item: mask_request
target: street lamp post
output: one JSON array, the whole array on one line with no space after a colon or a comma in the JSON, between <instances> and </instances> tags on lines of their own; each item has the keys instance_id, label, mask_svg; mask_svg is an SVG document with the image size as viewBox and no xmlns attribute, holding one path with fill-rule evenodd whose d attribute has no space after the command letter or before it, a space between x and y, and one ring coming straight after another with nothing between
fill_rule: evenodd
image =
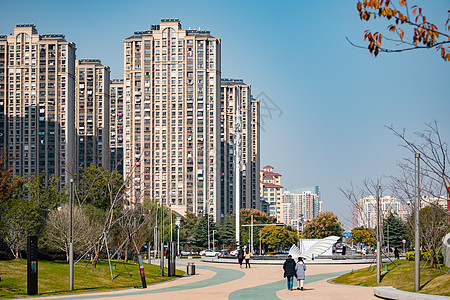
<instances>
[{"instance_id":1,"label":"street lamp post","mask_svg":"<svg viewBox=\"0 0 450 300\"><path fill-rule=\"evenodd\" d=\"M69 290L73 290L74 288L74 256L73 237L73 207L74 205L73 201L74 197L73 182L74 184L73 179L70 179L70 219L69 240Z\"/></svg>"},{"instance_id":2,"label":"street lamp post","mask_svg":"<svg viewBox=\"0 0 450 300\"><path fill-rule=\"evenodd\" d=\"M381 279L380 273L381 269L381 240L380 235L381 237L380 228L380 187L381 189L380 185L376 186L377 214L377 254L376 258L377 262L376 270L377 274L377 283L380 283Z\"/></svg>"},{"instance_id":3,"label":"street lamp post","mask_svg":"<svg viewBox=\"0 0 450 300\"><path fill-rule=\"evenodd\" d=\"M390 249L389 236L389 224L387 224L387 252L390 253Z\"/></svg>"},{"instance_id":4,"label":"street lamp post","mask_svg":"<svg viewBox=\"0 0 450 300\"><path fill-rule=\"evenodd\" d=\"M172 233L173 235L173 219L172 221L173 217L172 214L171 203L169 203L169 207L170 221L170 242L174 241L173 240Z\"/></svg>"},{"instance_id":5,"label":"street lamp post","mask_svg":"<svg viewBox=\"0 0 450 300\"><path fill-rule=\"evenodd\" d=\"M164 277L164 238L163 234L164 230L164 212L163 205L164 193L160 199L161 216L161 220L160 239L161 244L160 253L160 275Z\"/></svg>"},{"instance_id":6,"label":"street lamp post","mask_svg":"<svg viewBox=\"0 0 450 300\"><path fill-rule=\"evenodd\" d=\"M421 256L420 249L420 222L419 218L420 212L420 168L419 164L420 160L420 154L416 152L415 156L416 160L416 190L415 213L415 268L415 291L418 291L420 288L420 254Z\"/></svg>"},{"instance_id":7,"label":"street lamp post","mask_svg":"<svg viewBox=\"0 0 450 300\"><path fill-rule=\"evenodd\" d=\"M214 234L216 230L212 230L212 238L213 236L212 245L212 250L215 251L215 243Z\"/></svg>"},{"instance_id":8,"label":"street lamp post","mask_svg":"<svg viewBox=\"0 0 450 300\"><path fill-rule=\"evenodd\" d=\"M180 252L179 247L179 236L180 224L180 220L178 217L176 222L177 234L177 254L178 256Z\"/></svg>"}]
</instances>

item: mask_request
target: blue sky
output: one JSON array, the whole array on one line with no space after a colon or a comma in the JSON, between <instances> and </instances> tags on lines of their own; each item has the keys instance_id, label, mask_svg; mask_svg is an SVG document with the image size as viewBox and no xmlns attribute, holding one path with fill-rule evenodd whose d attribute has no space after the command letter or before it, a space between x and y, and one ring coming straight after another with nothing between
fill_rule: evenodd
<instances>
[{"instance_id":1,"label":"blue sky","mask_svg":"<svg viewBox=\"0 0 450 300\"><path fill-rule=\"evenodd\" d=\"M98 58L111 67L112 78L121 78L123 71L123 40L135 31L149 29L151 24L158 24L161 18L180 18L183 28L201 28L222 39L222 77L241 78L252 86L253 96L265 92L267 105L280 108L275 115L264 117L264 129L261 133L261 165L273 165L276 171L283 174L283 185L289 189L317 185L321 187L324 210L336 212L346 226L350 217L349 201L337 190L352 183L360 184L365 178L397 174L396 162L409 154L399 147L400 142L383 126L393 124L397 129L406 128L409 134L424 129L426 123L437 120L443 137L448 141L450 136L450 63L445 63L433 49L399 54L385 54L373 59L367 51L350 46L345 37L361 45L364 29L383 30L388 26L384 22L369 23L360 21L356 9L356 0L334 1L149 1L1 1L0 22L0 34L10 34L17 23L35 23L39 33L64 33L67 40L77 43L77 58ZM450 6L447 0L409 1L423 7L424 14L442 29Z\"/></svg>"}]
</instances>

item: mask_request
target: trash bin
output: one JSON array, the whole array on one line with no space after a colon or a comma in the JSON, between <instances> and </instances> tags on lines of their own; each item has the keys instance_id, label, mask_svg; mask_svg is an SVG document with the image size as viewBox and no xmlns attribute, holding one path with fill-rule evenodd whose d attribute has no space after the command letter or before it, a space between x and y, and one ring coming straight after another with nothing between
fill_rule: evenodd
<instances>
[{"instance_id":1,"label":"trash bin","mask_svg":"<svg viewBox=\"0 0 450 300\"><path fill-rule=\"evenodd\" d=\"M188 263L187 266L187 275L195 275L195 264L193 263Z\"/></svg>"},{"instance_id":2,"label":"trash bin","mask_svg":"<svg viewBox=\"0 0 450 300\"><path fill-rule=\"evenodd\" d=\"M113 270L116 270L116 264L113 264L112 267Z\"/></svg>"},{"instance_id":3,"label":"trash bin","mask_svg":"<svg viewBox=\"0 0 450 300\"><path fill-rule=\"evenodd\" d=\"M385 267L385 271L388 272L388 264L385 264L384 267Z\"/></svg>"}]
</instances>

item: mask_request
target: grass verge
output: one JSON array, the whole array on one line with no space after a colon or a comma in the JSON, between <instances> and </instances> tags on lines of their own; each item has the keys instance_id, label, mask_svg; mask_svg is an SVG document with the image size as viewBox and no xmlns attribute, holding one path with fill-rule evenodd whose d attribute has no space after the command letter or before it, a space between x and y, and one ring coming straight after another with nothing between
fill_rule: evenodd
<instances>
[{"instance_id":1,"label":"grass verge","mask_svg":"<svg viewBox=\"0 0 450 300\"><path fill-rule=\"evenodd\" d=\"M111 262L116 266L116 270L112 270L114 279L111 279L111 275L108 262L103 261L98 263L95 269L91 268L89 263L86 267L86 262L80 261L74 268L74 291L68 291L69 279L69 266L67 262L38 261L38 288L39 294L35 296L69 294L130 288L142 285L140 275L138 263L126 263L125 265L132 277L130 277L122 263L118 261ZM0 299L11 298L25 297L27 290L27 264L26 260L16 261L0 261ZM186 273L177 269L175 277L160 277L160 267L155 265L144 264L147 285L165 281L178 277Z\"/></svg>"},{"instance_id":2,"label":"grass verge","mask_svg":"<svg viewBox=\"0 0 450 300\"><path fill-rule=\"evenodd\" d=\"M384 267L382 268L380 285L376 283L376 265L374 265L370 268L366 268L351 272L336 278L332 280L332 282L344 284L363 286L392 286L400 290L411 292L414 292L414 262L412 261L396 260L395 262L400 266L396 267L393 263L388 263L388 272L384 272ZM442 271L438 268L430 268L428 264L422 272L423 263L422 262L420 276L420 283L421 287L419 293L431 294L435 295L450 296L450 274L446 274L449 268L441 265Z\"/></svg>"}]
</instances>

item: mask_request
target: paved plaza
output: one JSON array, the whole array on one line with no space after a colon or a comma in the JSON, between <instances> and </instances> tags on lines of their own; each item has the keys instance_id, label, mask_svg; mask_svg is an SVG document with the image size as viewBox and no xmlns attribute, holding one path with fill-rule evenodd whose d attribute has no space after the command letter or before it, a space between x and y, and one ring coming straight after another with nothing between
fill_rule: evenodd
<instances>
[{"instance_id":1,"label":"paved plaza","mask_svg":"<svg viewBox=\"0 0 450 300\"><path fill-rule=\"evenodd\" d=\"M204 262L197 260L179 260L177 268L185 270L187 262L194 261L196 266L196 275L190 276L185 276L166 282L150 286L146 289L127 289L115 291L81 294L70 296L60 296L44 297L48 299L154 299L212 299L216 300L223 299L299 299L376 299L373 295L373 288L340 285L329 283L328 280L352 270L361 268L368 265L362 264L341 264L325 265L309 264L307 270L304 291L287 291L286 281L283 277L282 265L271 265L253 264L250 269L241 268L235 263L219 263Z\"/></svg>"}]
</instances>

